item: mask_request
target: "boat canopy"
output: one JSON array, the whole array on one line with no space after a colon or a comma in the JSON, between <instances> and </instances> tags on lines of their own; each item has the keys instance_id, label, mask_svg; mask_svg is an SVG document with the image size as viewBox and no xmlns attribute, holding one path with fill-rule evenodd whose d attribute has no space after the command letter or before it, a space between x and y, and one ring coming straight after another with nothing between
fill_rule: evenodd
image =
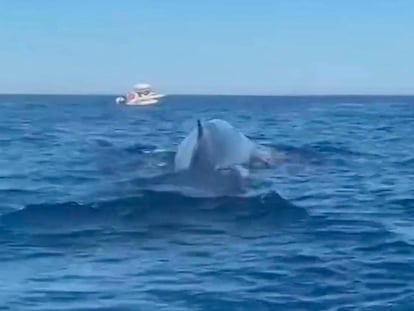
<instances>
[{"instance_id":1,"label":"boat canopy","mask_svg":"<svg viewBox=\"0 0 414 311\"><path fill-rule=\"evenodd\" d=\"M138 90L142 91L145 90L149 90L151 89L151 85L146 83L139 83L134 85L134 89L138 91Z\"/></svg>"}]
</instances>

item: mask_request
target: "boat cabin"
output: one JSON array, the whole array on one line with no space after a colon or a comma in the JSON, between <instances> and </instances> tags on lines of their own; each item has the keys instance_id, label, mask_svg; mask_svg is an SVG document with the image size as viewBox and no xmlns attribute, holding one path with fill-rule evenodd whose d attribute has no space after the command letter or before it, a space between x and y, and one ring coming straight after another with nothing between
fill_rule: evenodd
<instances>
[{"instance_id":1,"label":"boat cabin","mask_svg":"<svg viewBox=\"0 0 414 311\"><path fill-rule=\"evenodd\" d=\"M152 88L151 85L141 83L143 84L137 84L134 86L134 90L140 97L143 96L147 96L152 92Z\"/></svg>"}]
</instances>

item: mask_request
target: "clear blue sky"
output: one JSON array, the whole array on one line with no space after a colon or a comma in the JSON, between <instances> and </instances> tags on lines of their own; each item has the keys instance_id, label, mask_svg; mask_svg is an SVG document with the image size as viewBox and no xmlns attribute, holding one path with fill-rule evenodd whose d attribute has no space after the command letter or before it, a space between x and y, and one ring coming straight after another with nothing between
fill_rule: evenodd
<instances>
[{"instance_id":1,"label":"clear blue sky","mask_svg":"<svg viewBox=\"0 0 414 311\"><path fill-rule=\"evenodd\" d=\"M124 93L134 83L144 81L151 83L156 89L166 93L245 94L335 94L391 93L414 94L414 0L406 0L187 0L0 0L0 93Z\"/></svg>"}]
</instances>

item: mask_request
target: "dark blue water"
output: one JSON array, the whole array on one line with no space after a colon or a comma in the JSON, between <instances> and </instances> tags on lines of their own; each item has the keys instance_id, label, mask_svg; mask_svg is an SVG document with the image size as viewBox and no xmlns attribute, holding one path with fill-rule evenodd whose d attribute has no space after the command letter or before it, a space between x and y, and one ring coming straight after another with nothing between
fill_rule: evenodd
<instances>
[{"instance_id":1,"label":"dark blue water","mask_svg":"<svg viewBox=\"0 0 414 311\"><path fill-rule=\"evenodd\" d=\"M414 98L406 97L169 97L161 105L148 107L128 107L116 105L112 96L0 96L0 310L412 310L414 306ZM227 120L257 142L269 146L279 158L274 167L252 170L247 194L209 197L193 196L173 183L166 186L163 179L171 173L176 146L194 125L197 118L207 119L213 117Z\"/></svg>"}]
</instances>

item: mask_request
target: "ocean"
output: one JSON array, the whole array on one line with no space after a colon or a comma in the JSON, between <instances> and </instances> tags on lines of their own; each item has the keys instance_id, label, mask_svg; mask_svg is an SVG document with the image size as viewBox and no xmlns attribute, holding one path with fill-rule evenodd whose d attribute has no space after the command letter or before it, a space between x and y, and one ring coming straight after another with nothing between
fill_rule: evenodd
<instances>
[{"instance_id":1,"label":"ocean","mask_svg":"<svg viewBox=\"0 0 414 311\"><path fill-rule=\"evenodd\" d=\"M414 97L392 96L313 96L293 97L227 96L169 96L157 105L145 107L129 107L114 104L115 96L75 96L1 95L0 101L0 310L297 310L414 310ZM270 148L279 160L269 168L252 168L245 194L200 196L173 182L164 183L171 174L177 145L195 125L197 119L206 120L218 117L229 122L254 141Z\"/></svg>"}]
</instances>

